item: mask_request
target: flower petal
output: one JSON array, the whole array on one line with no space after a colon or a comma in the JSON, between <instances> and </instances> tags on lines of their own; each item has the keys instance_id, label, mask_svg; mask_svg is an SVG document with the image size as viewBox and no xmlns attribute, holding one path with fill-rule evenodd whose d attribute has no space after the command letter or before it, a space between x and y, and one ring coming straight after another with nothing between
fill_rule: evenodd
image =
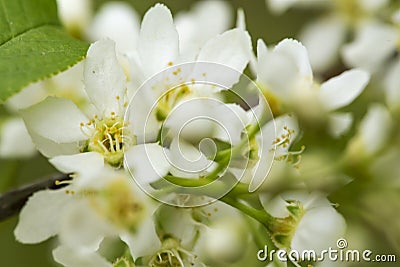
<instances>
[{"instance_id":1,"label":"flower petal","mask_svg":"<svg viewBox=\"0 0 400 267\"><path fill-rule=\"evenodd\" d=\"M68 246L60 246L54 249L52 253L55 261L67 267L94 267L92 266L101 267L110 267L114 266L96 252L83 252L76 249L69 248Z\"/></svg>"},{"instance_id":2,"label":"flower petal","mask_svg":"<svg viewBox=\"0 0 400 267\"><path fill-rule=\"evenodd\" d=\"M62 243L72 247L76 247L84 251L95 251L98 249L101 242L105 236L112 236L116 234L116 232L108 222L104 218L99 216L95 211L95 207L83 201L76 201L74 205L70 205L68 209L65 211L65 215L63 219L60 223L60 230L59 237Z\"/></svg>"},{"instance_id":3,"label":"flower petal","mask_svg":"<svg viewBox=\"0 0 400 267\"><path fill-rule=\"evenodd\" d=\"M383 105L379 104L374 104L369 107L366 115L361 122L359 130L364 147L367 153L371 155L375 153L382 148L384 144L388 141L389 136L392 126L392 121L391 116L388 110Z\"/></svg>"},{"instance_id":4,"label":"flower petal","mask_svg":"<svg viewBox=\"0 0 400 267\"><path fill-rule=\"evenodd\" d=\"M320 100L327 110L333 110L347 105L351 103L364 89L369 82L370 76L367 72L359 69L352 69L344 72L338 76L332 78L322 84L320 88Z\"/></svg>"},{"instance_id":5,"label":"flower petal","mask_svg":"<svg viewBox=\"0 0 400 267\"><path fill-rule=\"evenodd\" d=\"M64 99L52 97L45 98L45 100L38 104L21 111L21 114L29 131L32 131L43 137L58 143L68 143L75 142L86 139L87 137L81 130L80 124L88 121L87 117L77 108L75 104L70 101Z\"/></svg>"},{"instance_id":6,"label":"flower petal","mask_svg":"<svg viewBox=\"0 0 400 267\"><path fill-rule=\"evenodd\" d=\"M185 177L190 178L195 177L199 177L202 172L206 171L211 164L209 160L205 156L202 152L191 144L185 141L178 137L175 137L172 141L170 147L170 161L173 168L170 170L172 174L181 177Z\"/></svg>"},{"instance_id":7,"label":"flower petal","mask_svg":"<svg viewBox=\"0 0 400 267\"><path fill-rule=\"evenodd\" d=\"M339 238L342 238L345 232L346 224L344 219L332 206L326 206L312 209L307 211L300 221L292 240L290 248L300 252L312 249L318 254L323 250L330 247L335 247L336 243ZM317 236L320 238L315 238Z\"/></svg>"},{"instance_id":8,"label":"flower petal","mask_svg":"<svg viewBox=\"0 0 400 267\"><path fill-rule=\"evenodd\" d=\"M397 63L392 64L392 65L388 71L385 78L384 79L384 86L385 90L386 102L391 109L396 110L400 110L400 74L399 76L400 70L400 61L395 62Z\"/></svg>"},{"instance_id":9,"label":"flower petal","mask_svg":"<svg viewBox=\"0 0 400 267\"><path fill-rule=\"evenodd\" d=\"M181 56L185 61L193 61L206 41L228 29L231 23L232 18L231 13L230 6L227 2L221 1L199 1L194 4L192 9L188 12L183 13L179 13L174 16L174 19L179 36L179 45Z\"/></svg>"},{"instance_id":10,"label":"flower petal","mask_svg":"<svg viewBox=\"0 0 400 267\"><path fill-rule=\"evenodd\" d=\"M98 169L104 166L104 160L103 156L99 153L95 152L88 152L84 153L80 153L75 155L63 155L54 157L49 160L51 164L57 168L60 171L64 173L72 173L76 172L80 174L90 172Z\"/></svg>"},{"instance_id":11,"label":"flower petal","mask_svg":"<svg viewBox=\"0 0 400 267\"><path fill-rule=\"evenodd\" d=\"M306 48L299 42L295 40L291 39L285 39L276 46L273 51L279 53L281 53L291 58L294 62L297 68L298 72L302 77L312 80L313 76L312 70L309 61L308 52Z\"/></svg>"},{"instance_id":12,"label":"flower petal","mask_svg":"<svg viewBox=\"0 0 400 267\"><path fill-rule=\"evenodd\" d=\"M252 50L251 41L249 34L245 31L241 29L234 29L225 32L208 41L202 48L198 56L197 60L201 61L217 63L227 66L236 70L240 73L244 70L251 57Z\"/></svg>"},{"instance_id":13,"label":"flower petal","mask_svg":"<svg viewBox=\"0 0 400 267\"><path fill-rule=\"evenodd\" d=\"M156 251L161 247L161 243L157 235L155 230L154 223L151 216L147 216L145 220L139 230L135 235L129 234L125 234L120 236L121 240L123 240L128 246L130 250L131 256L136 259L142 256L152 255Z\"/></svg>"},{"instance_id":14,"label":"flower petal","mask_svg":"<svg viewBox=\"0 0 400 267\"><path fill-rule=\"evenodd\" d=\"M283 115L268 123L262 127L260 134L256 136L258 147L259 159L256 166L254 168L252 178L249 187L249 192L253 192L259 188L263 183L267 177L271 169L273 163L274 157L278 157L286 154L291 144L296 138L298 134L299 130L298 124L296 118L290 115ZM277 137L288 134L288 130L292 131L288 137L289 139L286 146L281 146L275 145L275 141Z\"/></svg>"},{"instance_id":15,"label":"flower petal","mask_svg":"<svg viewBox=\"0 0 400 267\"><path fill-rule=\"evenodd\" d=\"M338 55L340 47L344 41L346 36L346 23L339 17L333 16L328 18L324 17L307 26L301 33L300 39L307 49L309 56L310 62L314 70L321 72L326 71L335 61Z\"/></svg>"},{"instance_id":16,"label":"flower petal","mask_svg":"<svg viewBox=\"0 0 400 267\"><path fill-rule=\"evenodd\" d=\"M28 133L24 123L21 118L11 118L3 122L0 129L0 157L12 158L23 157L28 157L33 156L36 152L35 146L32 142L32 140Z\"/></svg>"},{"instance_id":17,"label":"flower petal","mask_svg":"<svg viewBox=\"0 0 400 267\"><path fill-rule=\"evenodd\" d=\"M376 71L381 65L391 54L395 52L397 39L397 31L395 28L379 22L373 21L361 25L353 42L343 47L342 53L345 63L350 66L363 68L372 72Z\"/></svg>"},{"instance_id":18,"label":"flower petal","mask_svg":"<svg viewBox=\"0 0 400 267\"><path fill-rule=\"evenodd\" d=\"M138 39L140 23L139 22L139 17L136 11L129 5L123 2L108 2L103 5L94 18L89 28L88 33L89 37L93 40L99 40L105 38L110 38L116 42L117 51L122 52L126 52L135 48Z\"/></svg>"},{"instance_id":19,"label":"flower petal","mask_svg":"<svg viewBox=\"0 0 400 267\"><path fill-rule=\"evenodd\" d=\"M159 179L164 177L168 172L170 168L170 165L165 154L167 151L157 144L153 143L151 144L143 144L134 146L128 149L125 154L125 164L129 169L132 174L139 184L144 185L155 181Z\"/></svg>"},{"instance_id":20,"label":"flower petal","mask_svg":"<svg viewBox=\"0 0 400 267\"><path fill-rule=\"evenodd\" d=\"M300 43L292 39L285 39L278 44L272 51L268 51L263 43L259 41L258 48L258 54L257 81L263 86L282 99L287 99L291 97L296 89L305 87L311 84L313 76L308 57L306 48Z\"/></svg>"},{"instance_id":21,"label":"flower petal","mask_svg":"<svg viewBox=\"0 0 400 267\"><path fill-rule=\"evenodd\" d=\"M353 121L353 117L352 113L346 113L337 112L330 114L328 120L329 132L336 138L344 134L349 130L351 126Z\"/></svg>"},{"instance_id":22,"label":"flower petal","mask_svg":"<svg viewBox=\"0 0 400 267\"><path fill-rule=\"evenodd\" d=\"M74 143L57 143L41 136L32 131L29 132L31 138L36 147L36 149L46 157L49 158L54 157L60 155L69 155L81 153L79 147L76 142Z\"/></svg>"},{"instance_id":23,"label":"flower petal","mask_svg":"<svg viewBox=\"0 0 400 267\"><path fill-rule=\"evenodd\" d=\"M85 89L89 98L99 111L101 116L108 115L108 117L112 111L122 116L122 112L123 100L125 96L126 82L126 78L122 68L119 64L116 56L115 47L115 42L109 39L103 39L92 44L89 48L85 62L84 69L84 77Z\"/></svg>"},{"instance_id":24,"label":"flower petal","mask_svg":"<svg viewBox=\"0 0 400 267\"><path fill-rule=\"evenodd\" d=\"M143 68L147 78L159 72L168 67L169 62L177 63L179 52L179 40L177 31L174 25L170 10L165 6L161 4L156 4L155 6L148 10L143 19L139 37L138 49Z\"/></svg>"},{"instance_id":25,"label":"flower petal","mask_svg":"<svg viewBox=\"0 0 400 267\"><path fill-rule=\"evenodd\" d=\"M14 233L17 240L22 243L29 243L29 244L41 242L55 235L59 232L61 222L65 211L72 200L71 195L66 194L64 190L44 190L38 192L31 196L19 215L19 221Z\"/></svg>"}]
</instances>

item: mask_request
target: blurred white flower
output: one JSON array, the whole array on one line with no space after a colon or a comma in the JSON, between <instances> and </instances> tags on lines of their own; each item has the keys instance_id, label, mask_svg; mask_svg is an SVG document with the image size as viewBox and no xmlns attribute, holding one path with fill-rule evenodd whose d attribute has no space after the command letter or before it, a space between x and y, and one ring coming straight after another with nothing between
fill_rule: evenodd
<instances>
[{"instance_id":1,"label":"blurred white flower","mask_svg":"<svg viewBox=\"0 0 400 267\"><path fill-rule=\"evenodd\" d=\"M360 24L354 40L350 43L343 47L342 53L345 63L352 67L359 67L367 70L371 72L376 72L382 68L384 63L387 62L396 51L399 37L397 28L395 26L376 20L373 20Z\"/></svg>"},{"instance_id":2,"label":"blurred white flower","mask_svg":"<svg viewBox=\"0 0 400 267\"><path fill-rule=\"evenodd\" d=\"M393 121L389 112L386 107L380 104L371 104L366 114L358 127L358 130L356 134L349 142L347 150L347 155L351 161L358 161L366 157L371 157L375 155L386 145L389 139L392 127L393 127Z\"/></svg>"},{"instance_id":3,"label":"blurred white flower","mask_svg":"<svg viewBox=\"0 0 400 267\"><path fill-rule=\"evenodd\" d=\"M0 158L22 158L34 156L37 151L25 127L23 120L20 118L8 118L1 122L0 127Z\"/></svg>"},{"instance_id":4,"label":"blurred white flower","mask_svg":"<svg viewBox=\"0 0 400 267\"><path fill-rule=\"evenodd\" d=\"M57 190L45 190L35 193L29 200L21 212L19 222L15 230L16 239L23 243L38 243L57 235L62 246L73 249L84 254L97 251L104 237L119 237L130 246L135 246L131 249L133 259L146 254L148 250L159 244L151 217L156 207L155 203L139 190L136 185L123 170L117 171L106 166L102 167L103 159L98 153L89 152L75 156L59 156L49 160L56 168L65 173L74 173L72 180L63 181L67 186ZM75 258L71 254L71 259Z\"/></svg>"},{"instance_id":5,"label":"blurred white flower","mask_svg":"<svg viewBox=\"0 0 400 267\"><path fill-rule=\"evenodd\" d=\"M260 200L265 210L278 219L275 226L272 226L272 239L279 248L290 250L295 250L300 253L305 250L314 250L318 255L323 250L336 245L336 241L344 236L346 225L344 218L337 212L328 199L318 192L308 193L304 191L295 191L291 192L286 192L276 196L271 195L266 193L260 194Z\"/></svg>"},{"instance_id":6,"label":"blurred white flower","mask_svg":"<svg viewBox=\"0 0 400 267\"><path fill-rule=\"evenodd\" d=\"M89 24L92 16L92 0L57 0L58 8L58 12L61 20L63 24L67 29L70 32L74 34L80 34L84 32L86 28Z\"/></svg>"},{"instance_id":7,"label":"blurred white flower","mask_svg":"<svg viewBox=\"0 0 400 267\"><path fill-rule=\"evenodd\" d=\"M295 111L302 117L315 119L315 121L320 121L327 115L340 116L346 116L346 122L350 116L334 111L349 104L363 91L367 84L370 76L367 72L360 69L352 69L347 71L320 84L313 80L313 75L308 58L308 54L306 48L300 43L291 39L286 39L282 41L271 50L268 49L262 40L258 40L257 53L258 58L257 69L257 80L270 104L273 114L279 114L289 111ZM341 132L333 127L335 135ZM340 126L343 130L349 128Z\"/></svg>"},{"instance_id":8,"label":"blurred white flower","mask_svg":"<svg viewBox=\"0 0 400 267\"><path fill-rule=\"evenodd\" d=\"M296 118L292 115L283 115L270 121L264 125L256 136L254 142L250 142L249 146L245 151L248 156L244 161L245 165L234 164L230 171L242 182L249 183L249 191L253 192L259 188L265 181L272 167L274 161L284 161L289 163L296 167L300 162L302 150L298 151L289 151L293 142L299 134L299 127Z\"/></svg>"},{"instance_id":9,"label":"blurred white flower","mask_svg":"<svg viewBox=\"0 0 400 267\"><path fill-rule=\"evenodd\" d=\"M321 73L326 71L335 64L339 62L338 57L349 33L355 32L358 36L361 26L379 17L380 12L388 5L388 0L340 0L318 1L303 1L296 1L299 3L309 2L315 4L322 4L327 9L325 13L318 18L307 25L300 33L299 38L308 49L311 64L314 70ZM349 65L365 68L367 66Z\"/></svg>"}]
</instances>

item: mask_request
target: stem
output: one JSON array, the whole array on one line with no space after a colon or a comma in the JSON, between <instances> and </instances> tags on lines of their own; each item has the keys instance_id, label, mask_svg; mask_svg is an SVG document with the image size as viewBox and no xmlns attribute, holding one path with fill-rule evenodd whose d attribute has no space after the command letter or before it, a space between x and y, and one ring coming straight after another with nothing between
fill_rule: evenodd
<instances>
[{"instance_id":1,"label":"stem","mask_svg":"<svg viewBox=\"0 0 400 267\"><path fill-rule=\"evenodd\" d=\"M244 204L237 200L230 197L228 192L228 194L219 200L237 209L260 222L270 233L271 231L271 227L270 227L275 218L264 210L261 210L253 208Z\"/></svg>"}]
</instances>

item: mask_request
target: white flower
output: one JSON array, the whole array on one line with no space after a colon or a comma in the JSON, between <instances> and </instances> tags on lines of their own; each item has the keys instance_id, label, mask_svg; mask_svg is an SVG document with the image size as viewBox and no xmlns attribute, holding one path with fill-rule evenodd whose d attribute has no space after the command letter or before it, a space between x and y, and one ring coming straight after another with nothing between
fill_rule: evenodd
<instances>
[{"instance_id":1,"label":"white flower","mask_svg":"<svg viewBox=\"0 0 400 267\"><path fill-rule=\"evenodd\" d=\"M236 178L243 182L249 183L249 191L253 192L256 190L265 182L270 171L273 166L274 161L285 161L292 164L296 168L300 162L302 150L293 152L289 150L293 142L299 134L299 129L297 119L292 115L283 115L268 122L264 125L256 136L254 141L250 142L248 150L249 156L246 160L244 165L239 168L235 168L235 164L230 171L234 173Z\"/></svg>"},{"instance_id":2,"label":"white flower","mask_svg":"<svg viewBox=\"0 0 400 267\"><path fill-rule=\"evenodd\" d=\"M20 118L8 118L0 124L0 158L13 158L30 157L35 155L36 151L35 147L25 127L23 120Z\"/></svg>"},{"instance_id":3,"label":"white flower","mask_svg":"<svg viewBox=\"0 0 400 267\"><path fill-rule=\"evenodd\" d=\"M309 61L306 48L300 43L291 39L285 39L278 44L274 49L269 50L263 42L259 40L257 48L258 59L257 70L257 80L270 104L274 114L281 114L282 112L294 110L300 115L305 118L312 119L318 122L322 117L330 112L334 115L342 114L333 111L349 104L363 91L369 80L369 74L361 69L355 69L349 70L320 84L313 80L313 75ZM337 136L338 131L334 132ZM349 127L341 127L346 129Z\"/></svg>"},{"instance_id":4,"label":"white flower","mask_svg":"<svg viewBox=\"0 0 400 267\"><path fill-rule=\"evenodd\" d=\"M346 64L353 67L360 67L372 72L375 72L382 68L383 64L391 57L396 50L399 35L396 27L376 20L366 22L360 25L354 40L350 43L343 47L342 55Z\"/></svg>"},{"instance_id":5,"label":"white flower","mask_svg":"<svg viewBox=\"0 0 400 267\"><path fill-rule=\"evenodd\" d=\"M98 152L108 164L118 167L122 166L124 153L136 144L135 136L132 134L131 125L126 125L123 118L127 104L125 99L126 95L126 87L124 74L116 59L114 44L111 40L101 40L92 45L89 49L84 69L84 76L85 90L96 112L91 115L91 119L79 109L74 103L61 98L49 97L44 101L21 112L30 133L38 149L47 157L53 157L59 155L68 155L89 152Z\"/></svg>"},{"instance_id":6,"label":"white flower","mask_svg":"<svg viewBox=\"0 0 400 267\"><path fill-rule=\"evenodd\" d=\"M90 21L92 13L92 0L57 0L58 8L58 12L61 20L65 27L71 32L75 34L79 34L85 30Z\"/></svg>"},{"instance_id":7,"label":"white flower","mask_svg":"<svg viewBox=\"0 0 400 267\"><path fill-rule=\"evenodd\" d=\"M137 89L147 79L169 67L188 61L181 52L179 46L179 34L173 22L171 13L165 6L158 4L146 13L143 19L136 51L128 55L131 63L131 70L132 88ZM217 71L215 66L210 65L208 69L204 67L190 71L186 68L176 66L164 75L168 77L157 76L163 81L148 80L146 87L155 87L155 89L143 88L137 92L141 103L133 103L136 112L132 114L133 123L141 130L146 123L154 130L148 129L150 140L155 137L162 121L172 108L174 103L187 99L206 95L210 96L216 91L204 86L197 90L195 86L182 86L167 96L163 97L174 85L202 81L219 81L224 77L213 77L213 71ZM227 80L221 83L233 85L238 79L241 73L246 66L251 56L251 43L249 35L241 29L233 29L215 37L209 40L200 48L196 48L196 61L203 62L210 62L224 65L238 71L237 77L230 77L229 83ZM143 114L150 114L150 111L155 103L159 103L156 108L164 115L156 119L156 111L147 118L143 118ZM142 137L142 133L135 132L140 141Z\"/></svg>"},{"instance_id":8,"label":"white flower","mask_svg":"<svg viewBox=\"0 0 400 267\"><path fill-rule=\"evenodd\" d=\"M314 70L320 73L327 71L336 63L338 63L337 57L346 41L347 36L354 31L358 34L361 25L380 16L381 12L388 3L388 0L344 0L333 0L329 1L298 1L299 3L308 2L312 2L324 5L327 9L325 13L318 18L307 25L300 33L299 38L308 49L311 64Z\"/></svg>"},{"instance_id":9,"label":"white flower","mask_svg":"<svg viewBox=\"0 0 400 267\"><path fill-rule=\"evenodd\" d=\"M347 150L347 155L351 161L358 161L366 157L370 157L376 155L388 142L391 131L393 124L391 116L387 108L380 104L371 104L366 114L358 127L358 130L356 134L349 142Z\"/></svg>"},{"instance_id":10,"label":"white flower","mask_svg":"<svg viewBox=\"0 0 400 267\"><path fill-rule=\"evenodd\" d=\"M317 192L309 193L302 191L295 191L283 193L277 196L272 196L268 194L260 194L260 200L265 210L273 216L282 220L277 221L275 232L271 233L275 243L279 248L296 250L300 253L305 250L314 250L318 255L323 250L331 247L335 247L336 241L344 235L346 224L344 219L333 207L326 197Z\"/></svg>"},{"instance_id":11,"label":"white flower","mask_svg":"<svg viewBox=\"0 0 400 267\"><path fill-rule=\"evenodd\" d=\"M124 53L135 49L138 37L140 26L139 14L128 4L123 2L108 2L104 4L96 14L87 30L87 34L91 40L95 41L106 38L110 38L116 42L117 52Z\"/></svg>"},{"instance_id":12,"label":"white flower","mask_svg":"<svg viewBox=\"0 0 400 267\"><path fill-rule=\"evenodd\" d=\"M50 160L52 164L65 173L74 173L73 180L62 182L68 185L58 190L45 190L35 193L29 200L21 212L19 222L15 230L16 239L23 243L39 243L55 235L59 237L62 246L74 249L83 253L91 253L97 251L104 237L119 237L131 247L132 257L136 258L147 253L148 250L159 243L151 217L156 207L146 195L138 189L134 183L123 170L116 171L107 166L100 167L103 163L102 157L97 153L90 152L72 156L59 156Z\"/></svg>"}]
</instances>

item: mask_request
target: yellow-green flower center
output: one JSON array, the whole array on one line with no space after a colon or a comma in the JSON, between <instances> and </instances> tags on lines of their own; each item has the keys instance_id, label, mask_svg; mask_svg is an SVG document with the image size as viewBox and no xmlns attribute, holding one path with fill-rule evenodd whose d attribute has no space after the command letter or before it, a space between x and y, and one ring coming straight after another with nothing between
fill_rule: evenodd
<instances>
[{"instance_id":1,"label":"yellow-green flower center","mask_svg":"<svg viewBox=\"0 0 400 267\"><path fill-rule=\"evenodd\" d=\"M82 131L89 137L82 149L82 152L86 152L91 151L103 154L105 161L112 166L117 167L122 167L124 151L125 148L136 144L136 137L130 134L126 128L126 124L120 116L117 116L112 112L110 117L99 119L97 115L86 124L82 123L81 124Z\"/></svg>"}]
</instances>

